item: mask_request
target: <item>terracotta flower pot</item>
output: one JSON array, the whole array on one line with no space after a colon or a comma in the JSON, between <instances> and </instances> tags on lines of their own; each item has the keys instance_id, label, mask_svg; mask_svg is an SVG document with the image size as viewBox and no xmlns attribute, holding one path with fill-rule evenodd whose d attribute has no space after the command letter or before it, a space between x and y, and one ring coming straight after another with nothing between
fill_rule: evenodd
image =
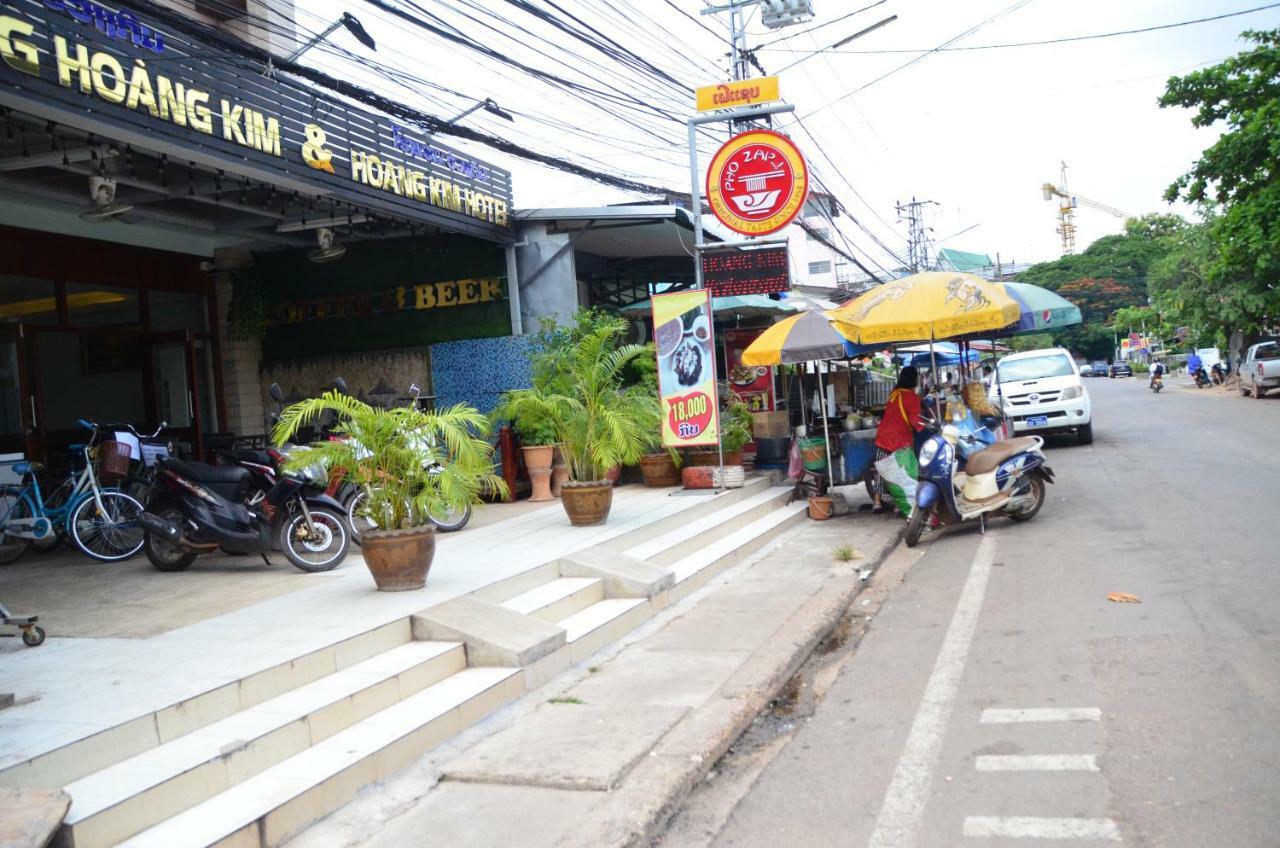
<instances>
[{"instance_id":1,"label":"terracotta flower pot","mask_svg":"<svg viewBox=\"0 0 1280 848\"><path fill-rule=\"evenodd\" d=\"M553 464L551 471L551 493L554 498L560 498L562 494L562 489L563 485L568 479L569 474L567 465L563 463Z\"/></svg>"},{"instance_id":2,"label":"terracotta flower pot","mask_svg":"<svg viewBox=\"0 0 1280 848\"><path fill-rule=\"evenodd\" d=\"M680 473L670 455L666 452L644 455L640 461L640 467L646 487L668 487L680 485L681 480Z\"/></svg>"},{"instance_id":3,"label":"terracotta flower pot","mask_svg":"<svg viewBox=\"0 0 1280 848\"><path fill-rule=\"evenodd\" d=\"M569 481L562 485L562 502L572 525L577 526L586 526L602 524L606 521L610 511L612 500L612 484L607 480L581 482Z\"/></svg>"},{"instance_id":4,"label":"terracotta flower pot","mask_svg":"<svg viewBox=\"0 0 1280 848\"><path fill-rule=\"evenodd\" d=\"M560 444L555 444L553 452L553 458L551 482L551 490L553 497L560 499L563 485L568 479L568 466L564 456Z\"/></svg>"},{"instance_id":5,"label":"terracotta flower pot","mask_svg":"<svg viewBox=\"0 0 1280 848\"><path fill-rule=\"evenodd\" d=\"M533 488L530 500L534 502L541 502L554 500L550 483L554 446L549 445L544 446L527 446L522 448L526 465Z\"/></svg>"},{"instance_id":6,"label":"terracotta flower pot","mask_svg":"<svg viewBox=\"0 0 1280 848\"><path fill-rule=\"evenodd\" d=\"M743 451L740 449L733 452L725 452L724 457L724 466L739 466L743 465Z\"/></svg>"},{"instance_id":7,"label":"terracotta flower pot","mask_svg":"<svg viewBox=\"0 0 1280 848\"><path fill-rule=\"evenodd\" d=\"M423 588L434 557L435 547L435 531L432 525L401 530L365 530L362 534L362 551L366 564L380 591L403 591Z\"/></svg>"},{"instance_id":8,"label":"terracotta flower pot","mask_svg":"<svg viewBox=\"0 0 1280 848\"><path fill-rule=\"evenodd\" d=\"M610 484L616 486L621 478L622 470L622 465L616 465L606 473L605 478Z\"/></svg>"}]
</instances>

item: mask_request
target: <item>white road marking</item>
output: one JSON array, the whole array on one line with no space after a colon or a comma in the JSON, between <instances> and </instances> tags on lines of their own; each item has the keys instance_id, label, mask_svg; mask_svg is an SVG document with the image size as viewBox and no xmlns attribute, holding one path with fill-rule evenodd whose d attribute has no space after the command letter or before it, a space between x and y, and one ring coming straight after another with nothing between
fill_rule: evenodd
<instances>
[{"instance_id":1,"label":"white road marking","mask_svg":"<svg viewBox=\"0 0 1280 848\"><path fill-rule=\"evenodd\" d=\"M1096 756L1091 754L1085 755L1066 754L1064 755L981 755L976 757L975 766L977 771L1086 771L1095 772L1099 771Z\"/></svg>"},{"instance_id":2,"label":"white road marking","mask_svg":"<svg viewBox=\"0 0 1280 848\"><path fill-rule=\"evenodd\" d=\"M1088 721L1097 722L1101 720L1101 711L1098 707L1077 708L984 709L980 718L980 724L998 724L1044 722L1077 722Z\"/></svg>"},{"instance_id":3,"label":"white road marking","mask_svg":"<svg viewBox=\"0 0 1280 848\"><path fill-rule=\"evenodd\" d=\"M935 664L877 819L877 825L869 840L869 848L910 848L914 846L960 681L971 646L992 567L995 548L995 535L985 535L980 543Z\"/></svg>"},{"instance_id":4,"label":"white road marking","mask_svg":"<svg viewBox=\"0 0 1280 848\"><path fill-rule=\"evenodd\" d=\"M1018 817L970 816L964 820L963 832L965 837L994 837L1065 840L1071 839L1121 841L1121 834L1115 822L1109 819Z\"/></svg>"}]
</instances>

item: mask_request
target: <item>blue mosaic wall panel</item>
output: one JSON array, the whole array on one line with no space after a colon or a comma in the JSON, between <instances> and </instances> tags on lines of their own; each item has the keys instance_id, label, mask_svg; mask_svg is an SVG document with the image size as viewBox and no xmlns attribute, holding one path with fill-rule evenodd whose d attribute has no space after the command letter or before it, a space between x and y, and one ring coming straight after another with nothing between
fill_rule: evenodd
<instances>
[{"instance_id":1,"label":"blue mosaic wall panel","mask_svg":"<svg viewBox=\"0 0 1280 848\"><path fill-rule=\"evenodd\" d=\"M531 386L530 355L530 336L508 336L465 340L431 345L433 386L438 409L460 402L467 402L487 414L495 407L503 391Z\"/></svg>"}]
</instances>

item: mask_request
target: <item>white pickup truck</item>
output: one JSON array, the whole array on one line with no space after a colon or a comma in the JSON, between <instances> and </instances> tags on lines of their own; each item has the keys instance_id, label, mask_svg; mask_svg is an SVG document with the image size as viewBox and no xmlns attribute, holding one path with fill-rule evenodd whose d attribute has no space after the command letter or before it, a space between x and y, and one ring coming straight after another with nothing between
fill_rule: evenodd
<instances>
[{"instance_id":1,"label":"white pickup truck","mask_svg":"<svg viewBox=\"0 0 1280 848\"><path fill-rule=\"evenodd\" d=\"M1242 396L1252 394L1255 399L1263 399L1269 389L1280 388L1280 341L1270 340L1253 345L1247 350L1238 371Z\"/></svg>"}]
</instances>

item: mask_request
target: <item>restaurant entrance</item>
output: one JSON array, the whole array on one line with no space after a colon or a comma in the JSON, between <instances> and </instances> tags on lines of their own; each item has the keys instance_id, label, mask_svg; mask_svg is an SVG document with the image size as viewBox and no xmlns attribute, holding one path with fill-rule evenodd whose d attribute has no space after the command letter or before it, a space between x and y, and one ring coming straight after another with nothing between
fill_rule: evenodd
<instances>
[{"instance_id":1,"label":"restaurant entrance","mask_svg":"<svg viewBox=\"0 0 1280 848\"><path fill-rule=\"evenodd\" d=\"M0 452L57 460L68 444L81 441L84 434L76 422L83 417L102 424L127 423L148 431L167 421L169 434L198 456L203 454L205 435L219 429L221 409L216 335L212 332L211 285L192 258L65 236L0 228L0 243L15 246L0 261ZM80 280L106 279L112 282L75 282Z\"/></svg>"}]
</instances>

